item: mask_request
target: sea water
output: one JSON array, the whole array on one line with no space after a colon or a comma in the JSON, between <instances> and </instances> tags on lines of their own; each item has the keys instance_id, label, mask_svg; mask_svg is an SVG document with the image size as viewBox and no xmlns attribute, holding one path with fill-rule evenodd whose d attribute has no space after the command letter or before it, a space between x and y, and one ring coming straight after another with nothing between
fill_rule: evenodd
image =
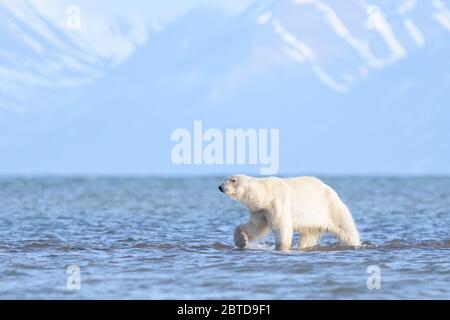
<instances>
[{"instance_id":1,"label":"sea water","mask_svg":"<svg viewBox=\"0 0 450 320\"><path fill-rule=\"evenodd\" d=\"M293 240L293 251L275 252L273 235L243 250L235 248L233 241L233 229L248 218L246 209L217 190L224 177L156 178L152 177L2 177L0 181L0 299L7 299L450 299L450 178L440 177L395 178L383 177L321 177L324 181L334 188L351 210L364 243L358 249L339 246L333 237L325 234L320 246L306 250L295 250L299 236Z\"/></svg>"}]
</instances>

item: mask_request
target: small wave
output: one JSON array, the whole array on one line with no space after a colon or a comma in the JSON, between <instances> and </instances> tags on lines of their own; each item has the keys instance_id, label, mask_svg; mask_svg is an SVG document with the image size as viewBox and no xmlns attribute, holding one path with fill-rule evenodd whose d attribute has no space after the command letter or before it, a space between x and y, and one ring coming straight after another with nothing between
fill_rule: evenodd
<instances>
[{"instance_id":1,"label":"small wave","mask_svg":"<svg viewBox=\"0 0 450 320\"><path fill-rule=\"evenodd\" d=\"M201 245L203 244L194 245L196 244L178 243L164 243L158 242L154 243L150 242L141 242L133 245L132 248L141 249L158 249L165 250L176 249L194 251L211 249L218 250L229 250L234 248L234 246L229 245L217 242Z\"/></svg>"},{"instance_id":2,"label":"small wave","mask_svg":"<svg viewBox=\"0 0 450 320\"><path fill-rule=\"evenodd\" d=\"M252 243L247 247L248 249L257 250L261 250L265 251L269 250L273 250L275 249L275 245L270 243L264 242L260 243Z\"/></svg>"},{"instance_id":3,"label":"small wave","mask_svg":"<svg viewBox=\"0 0 450 320\"><path fill-rule=\"evenodd\" d=\"M227 250L232 249L235 247L233 246L224 244L216 242L211 245L212 248L218 250Z\"/></svg>"},{"instance_id":4,"label":"small wave","mask_svg":"<svg viewBox=\"0 0 450 320\"><path fill-rule=\"evenodd\" d=\"M23 241L5 242L1 243L0 247L5 250L11 250L16 251L14 250L27 251L44 250L64 245L64 243L62 242L57 241L53 240L25 240Z\"/></svg>"},{"instance_id":5,"label":"small wave","mask_svg":"<svg viewBox=\"0 0 450 320\"><path fill-rule=\"evenodd\" d=\"M3 271L2 276L7 277L11 277L26 276L30 274L27 272L15 269L11 270ZM26 269L30 269L32 268L28 268Z\"/></svg>"},{"instance_id":6,"label":"small wave","mask_svg":"<svg viewBox=\"0 0 450 320\"><path fill-rule=\"evenodd\" d=\"M429 248L438 249L443 249L450 248L450 240L429 240L413 242L407 241L400 239L396 239L387 242L383 244L373 246L376 248L399 249L416 248L421 249L421 248L425 249Z\"/></svg>"},{"instance_id":7,"label":"small wave","mask_svg":"<svg viewBox=\"0 0 450 320\"><path fill-rule=\"evenodd\" d=\"M230 250L234 248L234 246L218 242L203 244L195 244L184 242L148 242L138 241L131 238L105 243L88 241L84 242L69 242L58 240L51 240L47 239L37 240L28 240L8 242L0 242L0 248L6 251L14 252L47 251L63 251L63 252L92 250L99 251L107 251L133 249L162 250L175 250L173 249L190 251L211 250L216 250L220 251L225 250Z\"/></svg>"},{"instance_id":8,"label":"small wave","mask_svg":"<svg viewBox=\"0 0 450 320\"><path fill-rule=\"evenodd\" d=\"M385 243L377 244L367 241L363 242L360 246L348 246L337 243L317 245L317 246L306 248L299 248L295 246L291 247L291 251L305 252L326 251L362 250L368 250L372 249L387 250L414 249L450 249L450 240L430 240L414 242L400 239L395 239ZM252 243L244 249L248 250L271 251L275 250L275 244L264 242L262 243ZM240 249L234 248L240 250Z\"/></svg>"},{"instance_id":9,"label":"small wave","mask_svg":"<svg viewBox=\"0 0 450 320\"><path fill-rule=\"evenodd\" d=\"M44 249L51 247L54 243L46 241L32 241L24 243L21 249L25 250Z\"/></svg>"},{"instance_id":10,"label":"small wave","mask_svg":"<svg viewBox=\"0 0 450 320\"><path fill-rule=\"evenodd\" d=\"M158 243L144 242L140 242L131 246L131 248L140 249L160 249L162 250L173 249L177 248L177 245L169 243Z\"/></svg>"},{"instance_id":11,"label":"small wave","mask_svg":"<svg viewBox=\"0 0 450 320\"><path fill-rule=\"evenodd\" d=\"M28 240L9 243L5 242L0 244L0 248L9 251L61 251L65 252L90 250L103 251L108 251L132 249L149 250L178 250L196 252L208 250L223 251L240 250L233 245L217 242L202 244L195 244L184 242L177 242L173 243L167 242L147 242L137 241L130 238L125 240L121 240L111 243L85 243L83 242L73 243L56 240ZM321 251L363 250L373 249L382 250L423 249L450 249L450 240L440 240L410 241L399 239L396 239L385 242L376 244L368 241L363 242L361 246L347 246L336 243L319 245L313 247L300 249L296 247L292 247L292 251L308 252ZM251 243L245 250L266 251L274 251L276 246L272 243L262 242L260 243Z\"/></svg>"},{"instance_id":12,"label":"small wave","mask_svg":"<svg viewBox=\"0 0 450 320\"><path fill-rule=\"evenodd\" d=\"M389 241L385 243L377 244L372 243L368 241L363 242L361 246L348 246L337 244L321 245L309 248L303 249L298 249L301 251L330 251L353 250L378 249L394 250L405 249L445 249L450 248L450 240L429 240L413 242L401 239L395 239Z\"/></svg>"},{"instance_id":13,"label":"small wave","mask_svg":"<svg viewBox=\"0 0 450 320\"><path fill-rule=\"evenodd\" d=\"M349 246L338 244L329 244L327 245L320 245L312 247L306 248L296 249L299 251L311 252L316 251L337 251L352 250L363 249L370 248L364 245L358 247L356 246Z\"/></svg>"}]
</instances>

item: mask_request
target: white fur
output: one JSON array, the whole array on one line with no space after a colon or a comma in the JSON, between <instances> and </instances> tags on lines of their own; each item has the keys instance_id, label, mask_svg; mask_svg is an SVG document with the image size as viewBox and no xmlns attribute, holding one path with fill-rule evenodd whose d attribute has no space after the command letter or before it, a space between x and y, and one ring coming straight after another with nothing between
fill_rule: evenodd
<instances>
[{"instance_id":1,"label":"white fur","mask_svg":"<svg viewBox=\"0 0 450 320\"><path fill-rule=\"evenodd\" d=\"M228 177L220 187L222 191L234 199L239 201L249 209L249 221L237 227L234 236L237 247L245 247L248 243L268 234L270 230L274 231L276 239L276 250L290 250L293 232L300 232L301 236L299 243L299 248L304 248L317 245L323 232L328 232L334 234L342 244L353 246L360 246L360 238L356 226L348 209L333 189L315 177L299 177L283 179L274 177L266 178L255 178L242 175Z\"/></svg>"}]
</instances>

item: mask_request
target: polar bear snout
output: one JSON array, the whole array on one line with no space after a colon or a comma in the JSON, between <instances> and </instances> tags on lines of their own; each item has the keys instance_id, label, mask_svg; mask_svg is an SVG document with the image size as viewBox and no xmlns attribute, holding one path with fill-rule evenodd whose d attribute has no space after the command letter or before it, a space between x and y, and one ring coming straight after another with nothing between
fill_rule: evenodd
<instances>
[{"instance_id":1,"label":"polar bear snout","mask_svg":"<svg viewBox=\"0 0 450 320\"><path fill-rule=\"evenodd\" d=\"M224 193L225 192L224 187L224 186L222 183L221 186L220 184L218 188L220 192Z\"/></svg>"}]
</instances>

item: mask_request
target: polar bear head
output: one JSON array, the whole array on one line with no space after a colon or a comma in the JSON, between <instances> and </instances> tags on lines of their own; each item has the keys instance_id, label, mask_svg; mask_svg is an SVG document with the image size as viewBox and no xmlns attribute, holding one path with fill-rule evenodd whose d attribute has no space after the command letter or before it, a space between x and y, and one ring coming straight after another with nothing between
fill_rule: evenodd
<instances>
[{"instance_id":1,"label":"polar bear head","mask_svg":"<svg viewBox=\"0 0 450 320\"><path fill-rule=\"evenodd\" d=\"M219 190L227 195L233 199L239 201L244 202L246 197L248 196L250 184L253 178L243 175L232 175L234 176L227 177L223 183L218 187Z\"/></svg>"}]
</instances>

